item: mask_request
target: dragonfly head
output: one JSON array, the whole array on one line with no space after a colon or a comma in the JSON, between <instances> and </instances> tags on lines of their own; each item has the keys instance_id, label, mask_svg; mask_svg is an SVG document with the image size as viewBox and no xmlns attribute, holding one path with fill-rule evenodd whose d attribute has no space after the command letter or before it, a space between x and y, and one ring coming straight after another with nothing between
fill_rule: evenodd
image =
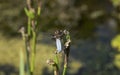
<instances>
[{"instance_id":1,"label":"dragonfly head","mask_svg":"<svg viewBox=\"0 0 120 75\"><path fill-rule=\"evenodd\" d=\"M62 38L64 34L62 30L56 30L52 36L52 39L62 39Z\"/></svg>"}]
</instances>

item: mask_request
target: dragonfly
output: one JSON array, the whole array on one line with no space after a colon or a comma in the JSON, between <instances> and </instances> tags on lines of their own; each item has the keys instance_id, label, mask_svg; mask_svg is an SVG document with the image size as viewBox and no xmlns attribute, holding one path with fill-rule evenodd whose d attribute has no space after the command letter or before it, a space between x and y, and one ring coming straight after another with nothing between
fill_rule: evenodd
<instances>
[{"instance_id":1,"label":"dragonfly","mask_svg":"<svg viewBox=\"0 0 120 75\"><path fill-rule=\"evenodd\" d=\"M62 45L61 40L63 35L63 31L62 30L58 30L54 33L53 38L54 40L55 38L57 51L59 54L62 50Z\"/></svg>"}]
</instances>

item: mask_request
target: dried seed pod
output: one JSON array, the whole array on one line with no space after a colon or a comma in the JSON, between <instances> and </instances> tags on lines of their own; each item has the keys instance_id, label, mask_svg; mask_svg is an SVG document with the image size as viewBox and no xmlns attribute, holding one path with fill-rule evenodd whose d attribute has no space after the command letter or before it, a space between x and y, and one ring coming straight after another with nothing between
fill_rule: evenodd
<instances>
[{"instance_id":1,"label":"dried seed pod","mask_svg":"<svg viewBox=\"0 0 120 75\"><path fill-rule=\"evenodd\" d=\"M51 59L49 59L45 62L50 65L54 65L56 63Z\"/></svg>"}]
</instances>

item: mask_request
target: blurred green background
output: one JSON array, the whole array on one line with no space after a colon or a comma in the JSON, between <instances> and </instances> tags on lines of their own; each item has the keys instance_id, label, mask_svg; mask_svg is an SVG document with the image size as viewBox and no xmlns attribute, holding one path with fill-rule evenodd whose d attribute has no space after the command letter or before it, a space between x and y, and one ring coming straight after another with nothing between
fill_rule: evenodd
<instances>
[{"instance_id":1,"label":"blurred green background","mask_svg":"<svg viewBox=\"0 0 120 75\"><path fill-rule=\"evenodd\" d=\"M37 50L35 71L34 75L53 75L52 70L50 66L46 64L46 60L50 58L53 58L53 53L55 49L55 42L51 40L51 38L50 34L59 29L66 29L70 31L72 39L72 44L70 56L70 60L68 72L68 75L120 75L120 59L119 52L116 48L112 48L111 46L111 42L114 37L120 33L120 0L41 0L42 4L42 6L41 15L39 19L40 25L39 24L40 31L37 42ZM19 73L19 52L24 46L22 39L19 33L18 32L18 28L22 25L26 26L27 24L27 18L24 12L24 7L26 7L26 1L24 0L0 0L0 75L18 75ZM117 66L115 63L117 59Z\"/></svg>"}]
</instances>

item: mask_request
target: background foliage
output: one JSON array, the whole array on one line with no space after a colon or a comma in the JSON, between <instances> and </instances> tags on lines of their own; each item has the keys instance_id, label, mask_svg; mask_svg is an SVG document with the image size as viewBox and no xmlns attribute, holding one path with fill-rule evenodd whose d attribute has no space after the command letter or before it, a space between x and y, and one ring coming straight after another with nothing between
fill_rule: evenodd
<instances>
[{"instance_id":1,"label":"background foliage","mask_svg":"<svg viewBox=\"0 0 120 75\"><path fill-rule=\"evenodd\" d=\"M115 61L120 59L119 55L118 57L119 52L116 48L112 48L111 45L111 41L115 36L119 34L120 30L120 0L41 0L42 4L41 17L39 18L40 26L39 24L40 31L40 35L38 39L38 52L36 60L37 65L35 75L41 74L44 75L51 73L47 67L46 68L45 61L50 55L49 55L48 51L52 52L54 49L54 45L50 38L50 34L55 31L53 30L60 29L67 29L71 32L72 38L72 42L70 68L69 75L99 75L119 75L119 65L115 65ZM9 72L13 72L17 75L18 73L18 68L19 56L16 55L19 51L23 43L20 41L19 34L17 33L19 26L24 25L26 26L27 18L24 12L24 8L26 4L25 0L0 0L0 35L1 33L0 42L0 60L4 60L0 62L0 69L1 73L0 75L10 75ZM11 66L13 71L8 71L12 69L11 68ZM51 49L48 47L51 46ZM6 69L6 68L10 68L11 69Z\"/></svg>"}]
</instances>

